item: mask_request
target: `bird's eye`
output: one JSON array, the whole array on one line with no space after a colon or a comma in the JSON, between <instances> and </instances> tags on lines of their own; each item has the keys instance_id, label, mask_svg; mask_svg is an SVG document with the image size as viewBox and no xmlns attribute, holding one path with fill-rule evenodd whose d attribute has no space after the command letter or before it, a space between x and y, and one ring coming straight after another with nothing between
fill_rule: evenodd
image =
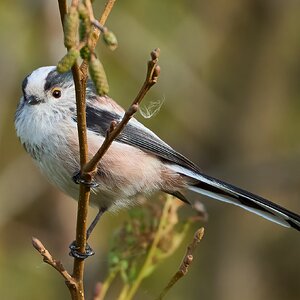
<instances>
[{"instance_id":1,"label":"bird's eye","mask_svg":"<svg viewBox=\"0 0 300 300\"><path fill-rule=\"evenodd\" d=\"M52 95L53 97L58 99L59 98L61 97L61 90L57 88L54 88L52 91Z\"/></svg>"}]
</instances>

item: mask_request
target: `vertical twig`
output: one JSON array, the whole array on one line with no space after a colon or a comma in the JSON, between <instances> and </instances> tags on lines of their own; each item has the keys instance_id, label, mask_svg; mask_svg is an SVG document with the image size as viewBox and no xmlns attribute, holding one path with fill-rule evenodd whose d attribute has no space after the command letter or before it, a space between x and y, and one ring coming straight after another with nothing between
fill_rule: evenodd
<instances>
[{"instance_id":1,"label":"vertical twig","mask_svg":"<svg viewBox=\"0 0 300 300\"><path fill-rule=\"evenodd\" d=\"M64 0L60 1L62 0L58 0L58 2L60 14L61 21L62 25L63 25L65 14L66 16L67 10L67 1Z\"/></svg>"},{"instance_id":2,"label":"vertical twig","mask_svg":"<svg viewBox=\"0 0 300 300\"><path fill-rule=\"evenodd\" d=\"M75 86L75 92L76 98L78 137L79 141L80 159L80 168L82 170L87 162L88 156L88 149L86 125L86 112L85 108L86 104L86 96L87 70L87 66L80 68L77 62L73 65L72 70L73 78ZM80 188L78 206L77 214L76 237L76 244L80 252L85 252L86 242L87 219L90 193L90 188L80 183ZM84 260L78 258L74 258L73 272L72 276L77 284L77 288L73 293L71 298L83 300L84 296L83 275L84 275ZM107 3L100 20L104 24L112 9L115 1L109 0ZM67 4L66 0L58 0L61 20L63 25L65 15L67 12ZM79 2L78 0L72 0L71 6L76 7L78 6ZM100 34L99 33L94 41L94 48L98 38ZM91 178L84 178L87 180L93 179ZM86 174L87 177L90 174Z\"/></svg>"},{"instance_id":3,"label":"vertical twig","mask_svg":"<svg viewBox=\"0 0 300 300\"><path fill-rule=\"evenodd\" d=\"M78 127L78 134L80 149L80 163L81 167L86 163L87 157L87 147L85 125L85 112L83 108L85 107L85 89L83 89L83 83L79 67L77 61L72 68L72 71L75 88L76 102L77 109ZM83 278L84 266L84 262L74 258L74 264L72 277L73 277L76 284L71 290L68 284L72 299L84 300ZM88 192L85 191L84 187L80 186L80 192L77 216L76 237L76 241L77 245L81 246L80 250L84 251L86 240L85 242L84 235L78 234L78 228L82 229L80 233L84 230L86 231L86 224L84 223L78 226L78 222L87 217L87 212L84 208L85 206L79 204L86 199ZM58 0L59 7L61 20L63 26L65 16L67 12L67 4L66 0ZM71 5L76 7L79 1L73 0Z\"/></svg>"},{"instance_id":4,"label":"vertical twig","mask_svg":"<svg viewBox=\"0 0 300 300\"><path fill-rule=\"evenodd\" d=\"M83 168L87 161L88 146L87 142L86 123L86 115L85 111L86 99L85 100L86 93L86 89L87 73L85 72L80 73L80 69L77 63L72 67L72 71L75 85L76 97L77 118L78 122L77 123L78 133L80 152L80 168ZM90 188L80 183L80 188L78 206L77 214L76 237L76 244L78 248L79 252L85 253L86 242L87 220L89 202L90 192ZM78 258L74 258L73 273L73 277L78 283L78 289L79 299L84 299L83 279L84 271L84 260Z\"/></svg>"},{"instance_id":5,"label":"vertical twig","mask_svg":"<svg viewBox=\"0 0 300 300\"><path fill-rule=\"evenodd\" d=\"M86 91L87 71L82 73L76 61L72 68L73 80L74 80L76 101L77 115L78 120L77 124L80 153L80 168L83 168L87 161L88 146L87 142L86 123L86 115L85 111L86 99ZM87 219L89 200L90 188L81 184L80 187L77 215L76 236L76 244L80 252L85 252L86 242ZM84 268L84 260L76 258L74 258L73 272L72 276L77 284L77 288L73 291L72 296L73 299L84 300L84 288L83 284ZM59 0L59 6L62 23L63 26L64 17L66 13L66 0ZM78 6L79 2L78 0L72 0L71 6L76 7Z\"/></svg>"},{"instance_id":6,"label":"vertical twig","mask_svg":"<svg viewBox=\"0 0 300 300\"><path fill-rule=\"evenodd\" d=\"M76 96L77 118L78 132L80 152L80 166L82 171L87 162L88 146L87 140L86 109L86 94L87 72L87 66L79 68L77 62L72 69L73 76L75 84ZM90 192L90 188L80 183L80 190L77 215L76 238L76 244L80 252L85 253L86 242L87 220ZM73 276L79 283L80 294L84 294L83 288L84 260L75 258L73 268ZM107 3L102 16L106 16L102 19L104 24L112 9L115 1L107 1ZM92 178L90 174L85 174L85 179L91 182Z\"/></svg>"}]
</instances>

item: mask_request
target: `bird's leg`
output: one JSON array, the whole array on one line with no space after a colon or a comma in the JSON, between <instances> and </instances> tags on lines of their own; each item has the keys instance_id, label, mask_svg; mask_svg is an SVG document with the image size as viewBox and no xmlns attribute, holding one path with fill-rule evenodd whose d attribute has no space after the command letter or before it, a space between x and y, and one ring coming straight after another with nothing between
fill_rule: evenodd
<instances>
[{"instance_id":1,"label":"bird's leg","mask_svg":"<svg viewBox=\"0 0 300 300\"><path fill-rule=\"evenodd\" d=\"M87 233L87 241L89 237L97 224L101 217L107 209L108 208L100 208L97 214L92 222L88 228Z\"/></svg>"},{"instance_id":2,"label":"bird's leg","mask_svg":"<svg viewBox=\"0 0 300 300\"><path fill-rule=\"evenodd\" d=\"M92 248L87 244L89 243L86 244L85 253L79 252L79 249L76 244L76 241L73 241L69 247L70 248L70 252L69 255L80 259L85 259L90 256L94 255L95 253ZM100 208L97 214L92 222L88 228L86 236L86 241L89 238L92 232L103 214L106 210L106 208Z\"/></svg>"}]
</instances>

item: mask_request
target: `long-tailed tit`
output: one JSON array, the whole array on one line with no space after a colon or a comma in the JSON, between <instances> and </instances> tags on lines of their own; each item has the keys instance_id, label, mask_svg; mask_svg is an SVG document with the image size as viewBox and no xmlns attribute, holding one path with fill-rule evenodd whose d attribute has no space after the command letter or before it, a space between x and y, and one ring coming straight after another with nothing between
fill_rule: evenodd
<instances>
[{"instance_id":1,"label":"long-tailed tit","mask_svg":"<svg viewBox=\"0 0 300 300\"><path fill-rule=\"evenodd\" d=\"M123 131L113 143L102 159L95 178L98 184L91 196L91 204L102 210L115 210L133 205L138 194L150 194L156 191L163 191L176 196L182 200L187 201L180 191L187 189L226 202L236 205L281 225L294 228L300 231L300 216L263 198L202 173L196 165L173 149L133 117ZM76 200L78 196L78 186L72 179L73 174L79 170L79 152L77 132L77 124L74 83L71 73L59 74L54 66L38 68L25 78L22 85L23 94L16 112L15 123L17 134L26 150L33 158L49 179L64 192ZM106 131L113 120L118 121L122 118L124 111L119 105L107 96L98 96L92 83L89 81L86 95L87 131L90 158L96 152L103 142Z\"/></svg>"}]
</instances>

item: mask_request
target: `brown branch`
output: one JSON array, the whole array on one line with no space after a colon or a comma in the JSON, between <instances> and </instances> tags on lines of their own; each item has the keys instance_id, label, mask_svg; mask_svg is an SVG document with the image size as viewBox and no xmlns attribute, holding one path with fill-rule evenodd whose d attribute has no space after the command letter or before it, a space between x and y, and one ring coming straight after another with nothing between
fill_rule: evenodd
<instances>
[{"instance_id":1,"label":"brown branch","mask_svg":"<svg viewBox=\"0 0 300 300\"><path fill-rule=\"evenodd\" d=\"M52 256L39 239L32 237L32 244L36 250L40 253L43 258L43 261L51 266L61 274L61 275L65 280L65 282L69 289L71 294L72 295L77 288L77 283L64 267L60 261L54 259Z\"/></svg>"},{"instance_id":2,"label":"brown branch","mask_svg":"<svg viewBox=\"0 0 300 300\"><path fill-rule=\"evenodd\" d=\"M166 294L174 285L180 279L187 274L189 268L193 260L193 254L197 246L203 237L204 235L204 228L202 227L195 232L193 240L188 246L184 257L181 264L180 265L178 270L173 276L158 298L158 300L161 300Z\"/></svg>"},{"instance_id":3,"label":"brown branch","mask_svg":"<svg viewBox=\"0 0 300 300\"><path fill-rule=\"evenodd\" d=\"M79 144L80 163L81 170L87 161L88 146L86 128L86 114L85 110L86 100L86 94L87 70L80 70L77 61L72 67L72 71L75 88L76 105L77 113L77 124ZM76 236L76 244L80 252L85 252L86 243L87 219L89 202L90 188L81 184L80 187L77 215ZM84 299L84 288L83 284L84 266L84 262L82 259L74 258L73 273L73 277L77 284L74 294L72 296L73 299ZM59 0L59 7L62 22L64 19L65 9L61 2L66 2L63 0ZM76 8L79 4L78 0L72 0L71 6Z\"/></svg>"},{"instance_id":4,"label":"brown branch","mask_svg":"<svg viewBox=\"0 0 300 300\"><path fill-rule=\"evenodd\" d=\"M86 94L87 72L87 65L79 67L76 63L72 69L76 92L77 121L80 152L80 158L81 174L87 162L88 145L87 141L86 108ZM76 233L76 244L80 252L84 253L86 245L87 219L90 194L90 189L87 185L80 184L80 189L78 205ZM81 283L80 290L83 296L83 284L84 260L76 258L74 259L73 276L77 281ZM105 22L113 7L114 1L108 1L109 6L109 10L105 8L101 16L105 16L103 22ZM85 180L91 183L93 174L85 174ZM88 5L91 3L87 0ZM91 6L88 7L91 11Z\"/></svg>"},{"instance_id":5,"label":"brown branch","mask_svg":"<svg viewBox=\"0 0 300 300\"><path fill-rule=\"evenodd\" d=\"M104 11L103 12L99 20L100 24L103 25L104 25L114 5L116 0L108 0L106 4L105 5Z\"/></svg>"},{"instance_id":6,"label":"brown branch","mask_svg":"<svg viewBox=\"0 0 300 300\"><path fill-rule=\"evenodd\" d=\"M78 122L77 122L79 142L80 152L80 159L81 173L87 162L88 145L87 141L86 108L86 94L87 72L87 67L81 68L76 64L72 67L73 76L75 84L76 96L77 118ZM76 238L76 242L79 252L85 253L86 242L87 238L86 234L87 230L87 220L89 203L90 193L90 187L80 184L80 189L77 214ZM84 271L84 260L76 258L74 258L73 272L73 276L79 284L79 299L84 299L83 281ZM84 178L88 181L92 181L92 177L87 174ZM108 15L106 11L102 14Z\"/></svg>"},{"instance_id":7,"label":"brown branch","mask_svg":"<svg viewBox=\"0 0 300 300\"><path fill-rule=\"evenodd\" d=\"M80 164L81 168L86 164L87 160L87 155L88 151L86 129L86 124L85 103L86 99L85 98L87 76L87 72L83 72L81 71L76 61L72 68L73 79L75 85L76 105L77 111L77 115L78 123L77 121L78 129L78 133L80 152ZM66 0L58 0L59 7L61 20L63 26L64 21L64 17L67 12L67 5ZM78 0L72 0L71 6L76 7L78 6L79 2Z\"/></svg>"},{"instance_id":8,"label":"brown branch","mask_svg":"<svg viewBox=\"0 0 300 300\"><path fill-rule=\"evenodd\" d=\"M64 21L64 18L67 13L68 9L67 8L67 1L65 0L58 0L59 9L60 13L61 22L63 26Z\"/></svg>"},{"instance_id":9,"label":"brown branch","mask_svg":"<svg viewBox=\"0 0 300 300\"><path fill-rule=\"evenodd\" d=\"M91 174L95 173L98 164L101 159L108 149L112 143L121 132L137 110L138 110L139 105L149 89L156 83L160 72L160 68L157 64L160 51L158 48L151 52L151 60L149 60L147 73L145 81L138 94L128 109L125 113L122 119L118 124L114 121L112 122L110 127L107 131L105 139L103 143L97 152L89 162L85 166L82 173Z\"/></svg>"},{"instance_id":10,"label":"brown branch","mask_svg":"<svg viewBox=\"0 0 300 300\"><path fill-rule=\"evenodd\" d=\"M85 109L86 103L86 96L87 70L87 66L80 69L77 62L73 65L72 70L73 78L75 86L76 103L77 113L77 123L79 144L80 156L80 166L81 171L87 162L88 156L88 149L86 125L86 113ZM86 245L87 218L90 193L90 188L80 183L80 188L78 206L77 215L76 238L76 244L80 252L84 252ZM84 276L84 260L76 258L74 258L73 273L73 277L76 283L76 287L75 291L72 295L72 299L84 299L83 274ZM61 20L63 24L65 14L67 13L67 5L66 0L58 0ZM101 18L105 22L112 8L115 1L108 1L107 6L104 11ZM71 6L76 7L78 6L79 2L78 0L72 0ZM94 45L96 45L97 40L96 40ZM91 176L89 180L92 180Z\"/></svg>"}]
</instances>

